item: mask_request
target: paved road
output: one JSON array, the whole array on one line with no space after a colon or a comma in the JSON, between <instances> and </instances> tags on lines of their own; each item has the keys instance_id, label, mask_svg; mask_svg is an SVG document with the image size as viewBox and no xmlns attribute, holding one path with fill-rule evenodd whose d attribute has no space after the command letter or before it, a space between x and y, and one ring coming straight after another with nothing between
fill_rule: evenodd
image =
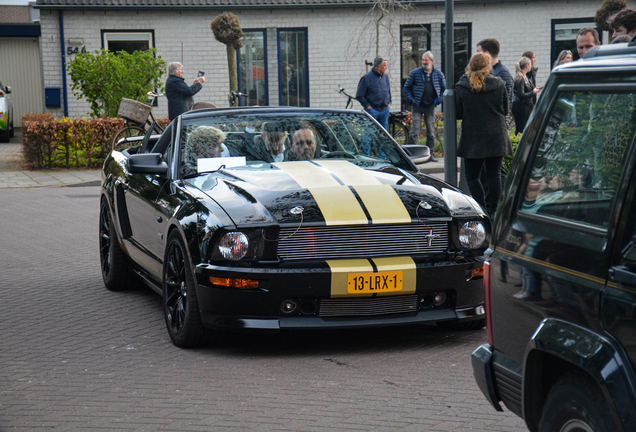
<instances>
[{"instance_id":1,"label":"paved road","mask_svg":"<svg viewBox=\"0 0 636 432\"><path fill-rule=\"evenodd\" d=\"M469 357L472 350L485 340L485 331L455 333L427 327L357 331L304 332L270 336L226 335L217 345L187 351L173 346L165 330L160 298L147 288L123 293L108 292L101 282L97 248L98 186L0 190L0 290L2 294L0 350L0 431L75 431L499 431L526 432L523 422L508 411L499 414L488 405L473 381Z\"/></svg>"}]
</instances>

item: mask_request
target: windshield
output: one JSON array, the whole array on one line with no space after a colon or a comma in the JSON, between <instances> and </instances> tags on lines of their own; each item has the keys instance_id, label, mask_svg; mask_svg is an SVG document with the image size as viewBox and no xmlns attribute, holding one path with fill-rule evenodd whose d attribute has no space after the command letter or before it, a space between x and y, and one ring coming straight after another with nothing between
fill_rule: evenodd
<instances>
[{"instance_id":1,"label":"windshield","mask_svg":"<svg viewBox=\"0 0 636 432\"><path fill-rule=\"evenodd\" d=\"M384 130L364 115L355 113L294 113L260 114L253 115L201 117L183 120L181 134L181 158L182 176L188 177L225 167L305 161L317 159L344 159L362 166L389 165L408 170L413 168Z\"/></svg>"}]
</instances>

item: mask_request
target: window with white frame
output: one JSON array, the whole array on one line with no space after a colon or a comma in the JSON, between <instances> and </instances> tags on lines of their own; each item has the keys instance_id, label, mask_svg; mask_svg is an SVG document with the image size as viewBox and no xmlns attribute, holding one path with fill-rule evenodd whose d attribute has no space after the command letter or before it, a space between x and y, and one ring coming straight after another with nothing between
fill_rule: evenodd
<instances>
[{"instance_id":1,"label":"window with white frame","mask_svg":"<svg viewBox=\"0 0 636 432\"><path fill-rule=\"evenodd\" d=\"M153 31L102 31L102 41L104 49L113 52L125 51L131 54L135 51L144 51L154 47L154 35Z\"/></svg>"}]
</instances>

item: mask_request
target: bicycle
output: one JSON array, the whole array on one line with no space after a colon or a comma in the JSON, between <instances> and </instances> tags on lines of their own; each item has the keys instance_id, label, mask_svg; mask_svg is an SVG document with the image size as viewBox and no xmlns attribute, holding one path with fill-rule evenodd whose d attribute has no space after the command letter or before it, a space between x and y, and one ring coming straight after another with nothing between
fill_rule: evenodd
<instances>
[{"instance_id":1,"label":"bicycle","mask_svg":"<svg viewBox=\"0 0 636 432\"><path fill-rule=\"evenodd\" d=\"M234 107L236 102L241 97L245 97L246 99L249 95L239 92L231 91L228 96L229 102L230 107Z\"/></svg>"},{"instance_id":2,"label":"bicycle","mask_svg":"<svg viewBox=\"0 0 636 432\"><path fill-rule=\"evenodd\" d=\"M408 118L408 113L402 112L391 112L389 115L389 132L392 137L399 143L397 144L403 145L407 143L410 131L410 129L406 122L407 116Z\"/></svg>"},{"instance_id":3,"label":"bicycle","mask_svg":"<svg viewBox=\"0 0 636 432\"><path fill-rule=\"evenodd\" d=\"M408 116L408 114L403 112L389 112L389 133L401 146L407 142L409 134L409 128L405 120ZM353 108L353 102L356 98L346 93L344 88L338 85L338 90L335 90L340 94L348 98L345 109L349 109Z\"/></svg>"},{"instance_id":4,"label":"bicycle","mask_svg":"<svg viewBox=\"0 0 636 432\"><path fill-rule=\"evenodd\" d=\"M144 103L122 97L117 114L124 119L124 126L116 132L112 139L111 144L111 149L122 149L128 147L128 138L144 136L148 130L153 129L159 134L163 132L164 128L159 125L152 114L152 107L158 97L164 96L164 94L157 94L151 91L146 94L152 98L151 103Z\"/></svg>"}]
</instances>

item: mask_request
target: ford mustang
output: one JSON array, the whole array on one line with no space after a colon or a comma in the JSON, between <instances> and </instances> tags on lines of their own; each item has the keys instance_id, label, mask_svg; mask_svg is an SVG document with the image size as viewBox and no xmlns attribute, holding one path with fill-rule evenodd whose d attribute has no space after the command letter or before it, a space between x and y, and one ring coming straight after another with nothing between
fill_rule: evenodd
<instances>
[{"instance_id":1,"label":"ford mustang","mask_svg":"<svg viewBox=\"0 0 636 432\"><path fill-rule=\"evenodd\" d=\"M470 196L436 178L417 171L418 146L399 146L373 118L361 111L287 108L237 108L189 111L176 118L161 136L149 135L111 152L103 165L99 228L101 273L109 290L123 290L142 281L162 296L166 327L175 346L191 347L211 340L220 331L272 331L400 325L431 323L467 330L484 326L482 253L488 243L491 226L486 213Z\"/></svg>"}]
</instances>

